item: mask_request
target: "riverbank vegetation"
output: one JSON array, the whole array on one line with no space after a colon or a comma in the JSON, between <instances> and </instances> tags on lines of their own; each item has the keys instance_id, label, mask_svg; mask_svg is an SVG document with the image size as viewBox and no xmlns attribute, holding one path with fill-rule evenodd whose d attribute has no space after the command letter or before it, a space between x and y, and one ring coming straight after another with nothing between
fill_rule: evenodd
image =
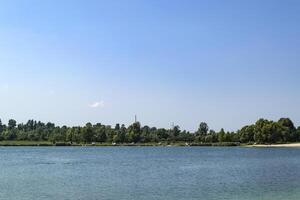
<instances>
[{"instance_id":1,"label":"riverbank vegetation","mask_svg":"<svg viewBox=\"0 0 300 200\"><path fill-rule=\"evenodd\" d=\"M178 126L174 126L170 129L142 126L138 121L127 127L124 125L117 124L113 127L108 125L104 125L99 123L95 124L87 123L84 127L77 126L75 127L57 126L51 122L45 123L39 121L31 120L24 124L22 123L17 124L16 120L10 119L7 125L0 122L0 145L5 146L50 146L54 145L58 146L73 145L96 145L94 146L121 145L127 146L134 145L146 146L163 145L174 145L183 146L187 145L194 146L235 146L241 144L269 144L300 142L300 127L296 128L293 123L289 118L282 118L275 122L264 119L260 119L254 124L248 125L235 132L227 132L223 129L217 132L210 129L206 122L201 122L196 132L190 132L183 130Z\"/></svg>"}]
</instances>

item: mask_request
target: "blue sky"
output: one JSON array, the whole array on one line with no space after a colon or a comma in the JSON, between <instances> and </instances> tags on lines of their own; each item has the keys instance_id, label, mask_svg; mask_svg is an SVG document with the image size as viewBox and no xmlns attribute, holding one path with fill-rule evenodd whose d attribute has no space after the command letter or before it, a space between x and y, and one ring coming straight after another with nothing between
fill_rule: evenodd
<instances>
[{"instance_id":1,"label":"blue sky","mask_svg":"<svg viewBox=\"0 0 300 200\"><path fill-rule=\"evenodd\" d=\"M195 130L201 121L206 121L213 129L218 130L222 127L228 130L235 130L262 117L276 120L281 117L289 117L300 126L300 95L299 91L300 57L300 1L292 0L211 1L147 0L81 1L70 0L58 1L20 0L0 1L0 117L5 122L11 117L22 123L32 118L39 120L55 122L59 125L82 125L88 122L99 122L113 125L118 122L128 124L132 123L135 113L142 124L168 128L173 122L183 129Z\"/></svg>"}]
</instances>

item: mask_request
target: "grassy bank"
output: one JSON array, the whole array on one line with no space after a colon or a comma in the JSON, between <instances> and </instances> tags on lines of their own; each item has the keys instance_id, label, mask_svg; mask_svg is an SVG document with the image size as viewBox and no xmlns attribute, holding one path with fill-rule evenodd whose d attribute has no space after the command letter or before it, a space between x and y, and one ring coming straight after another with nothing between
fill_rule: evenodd
<instances>
[{"instance_id":1,"label":"grassy bank","mask_svg":"<svg viewBox=\"0 0 300 200\"><path fill-rule=\"evenodd\" d=\"M50 142L46 141L0 141L0 146L52 146L54 145Z\"/></svg>"}]
</instances>

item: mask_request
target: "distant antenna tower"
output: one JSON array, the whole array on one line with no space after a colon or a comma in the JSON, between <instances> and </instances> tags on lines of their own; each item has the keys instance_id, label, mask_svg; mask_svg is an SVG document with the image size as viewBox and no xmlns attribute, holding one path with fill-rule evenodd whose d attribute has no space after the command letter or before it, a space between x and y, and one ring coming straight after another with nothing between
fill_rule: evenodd
<instances>
[{"instance_id":1,"label":"distant antenna tower","mask_svg":"<svg viewBox=\"0 0 300 200\"><path fill-rule=\"evenodd\" d=\"M137 115L135 115L135 124L137 121Z\"/></svg>"},{"instance_id":2,"label":"distant antenna tower","mask_svg":"<svg viewBox=\"0 0 300 200\"><path fill-rule=\"evenodd\" d=\"M171 126L172 129L174 129L175 125L174 126L174 121Z\"/></svg>"}]
</instances>

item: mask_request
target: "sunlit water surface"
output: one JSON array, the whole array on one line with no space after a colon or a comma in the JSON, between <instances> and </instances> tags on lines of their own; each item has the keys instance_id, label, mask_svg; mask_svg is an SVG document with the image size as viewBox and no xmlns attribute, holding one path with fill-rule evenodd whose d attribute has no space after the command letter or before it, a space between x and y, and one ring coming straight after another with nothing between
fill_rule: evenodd
<instances>
[{"instance_id":1,"label":"sunlit water surface","mask_svg":"<svg viewBox=\"0 0 300 200\"><path fill-rule=\"evenodd\" d=\"M97 200L197 200L233 199L240 200L256 199L277 200L300 200L300 149L286 148L244 148L168 147L39 147L1 147L0 152L0 199L7 200L72 200L76 199Z\"/></svg>"}]
</instances>

